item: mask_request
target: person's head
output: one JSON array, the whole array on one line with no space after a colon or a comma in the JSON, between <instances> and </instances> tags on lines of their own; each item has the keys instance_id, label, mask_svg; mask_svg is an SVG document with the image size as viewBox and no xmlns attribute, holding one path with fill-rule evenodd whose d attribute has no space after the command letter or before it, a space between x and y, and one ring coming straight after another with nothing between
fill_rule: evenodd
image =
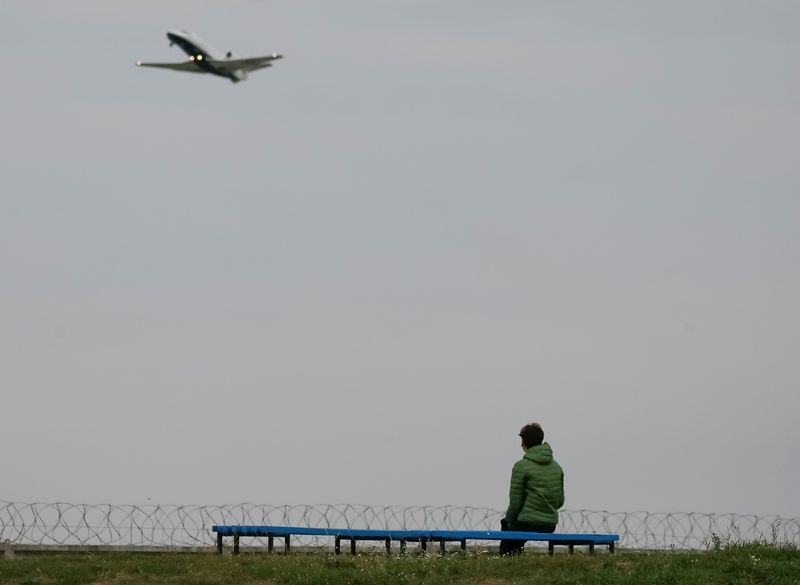
<instances>
[{"instance_id":1,"label":"person's head","mask_svg":"<svg viewBox=\"0 0 800 585\"><path fill-rule=\"evenodd\" d=\"M519 434L521 438L521 443L524 450L542 444L544 438L544 434L541 426L537 423L532 423L524 426L521 430Z\"/></svg>"}]
</instances>

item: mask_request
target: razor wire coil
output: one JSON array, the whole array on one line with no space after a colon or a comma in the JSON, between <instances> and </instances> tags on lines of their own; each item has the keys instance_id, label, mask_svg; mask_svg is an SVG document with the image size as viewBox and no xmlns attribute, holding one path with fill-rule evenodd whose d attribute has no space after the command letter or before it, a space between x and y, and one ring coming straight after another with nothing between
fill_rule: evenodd
<instances>
[{"instance_id":1,"label":"razor wire coil","mask_svg":"<svg viewBox=\"0 0 800 585\"><path fill-rule=\"evenodd\" d=\"M0 501L0 542L7 541L13 544L200 547L212 547L216 537L211 531L212 525L287 525L320 528L344 528L422 530L498 530L503 512L485 507L453 506L383 506L350 504L287 505L279 506L244 503L232 505L135 505L48 503L25 503ZM639 549L707 549L715 540L725 542L756 542L800 546L800 519L769 516L727 514L624 512L581 510L561 510L558 532L583 533L619 533L621 546ZM324 546L326 541L313 537L299 538L305 545Z\"/></svg>"}]
</instances>

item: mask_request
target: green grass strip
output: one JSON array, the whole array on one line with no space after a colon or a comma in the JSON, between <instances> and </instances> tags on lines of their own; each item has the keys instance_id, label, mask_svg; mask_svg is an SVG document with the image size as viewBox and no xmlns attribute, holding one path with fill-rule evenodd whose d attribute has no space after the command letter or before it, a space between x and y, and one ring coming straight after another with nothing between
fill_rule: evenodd
<instances>
[{"instance_id":1,"label":"green grass strip","mask_svg":"<svg viewBox=\"0 0 800 585\"><path fill-rule=\"evenodd\" d=\"M0 559L0 584L5 585L213 585L301 585L318 584L341 585L421 584L498 585L530 584L689 585L800 585L800 551L793 547L753 544L735 545L703 552L637 552L621 551L613 555L603 552L591 556L585 553L548 555L536 552L506 559L489 552L454 553L442 557L436 554L387 557L375 551L354 556L338 556L323 552L282 554L244 553L236 557L202 553L39 553L18 554L14 559Z\"/></svg>"}]
</instances>

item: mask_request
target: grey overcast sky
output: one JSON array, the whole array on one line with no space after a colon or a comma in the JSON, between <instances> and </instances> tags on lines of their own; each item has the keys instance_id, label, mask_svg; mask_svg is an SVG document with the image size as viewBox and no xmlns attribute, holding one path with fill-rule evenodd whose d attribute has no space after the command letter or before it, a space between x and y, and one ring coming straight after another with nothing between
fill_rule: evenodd
<instances>
[{"instance_id":1,"label":"grey overcast sky","mask_svg":"<svg viewBox=\"0 0 800 585\"><path fill-rule=\"evenodd\" d=\"M339 503L506 506L510 468L521 454L517 432L527 421L540 421L567 476L567 508L799 515L800 300L800 3L793 1L692 1L252 0L209 1L3 0L0 12L2 70L0 125L0 499L23 501L312 504ZM164 37L172 28L190 29L217 47L247 55L282 52L286 59L237 86L222 78L135 68L134 60L179 61L186 57Z\"/></svg>"}]
</instances>

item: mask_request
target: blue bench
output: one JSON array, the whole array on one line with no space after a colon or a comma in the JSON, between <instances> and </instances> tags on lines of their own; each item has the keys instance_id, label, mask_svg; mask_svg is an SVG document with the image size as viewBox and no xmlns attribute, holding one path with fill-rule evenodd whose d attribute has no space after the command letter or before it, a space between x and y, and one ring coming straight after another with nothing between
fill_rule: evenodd
<instances>
[{"instance_id":1,"label":"blue bench","mask_svg":"<svg viewBox=\"0 0 800 585\"><path fill-rule=\"evenodd\" d=\"M589 553L594 553L595 545L607 545L612 554L615 550L615 543L620 539L618 534L577 534L498 531L408 530L381 530L295 527L284 526L223 525L212 527L212 532L216 533L217 550L221 555L223 547L223 537L233 537L233 553L238 555L240 537L267 537L268 552L273 552L275 537L284 538L284 552L290 552L290 536L326 536L335 538L335 554L340 554L342 540L349 541L351 554L356 554L356 541L384 541L387 554L391 553L391 541L399 542L401 551L405 550L406 542L419 542L423 551L427 550L427 542L439 543L441 554L445 552L446 542L460 542L461 550L466 550L466 540L502 541L507 540L521 540L547 542L550 555L554 553L555 546L568 546L570 554L574 552L574 546L589 546Z\"/></svg>"}]
</instances>

